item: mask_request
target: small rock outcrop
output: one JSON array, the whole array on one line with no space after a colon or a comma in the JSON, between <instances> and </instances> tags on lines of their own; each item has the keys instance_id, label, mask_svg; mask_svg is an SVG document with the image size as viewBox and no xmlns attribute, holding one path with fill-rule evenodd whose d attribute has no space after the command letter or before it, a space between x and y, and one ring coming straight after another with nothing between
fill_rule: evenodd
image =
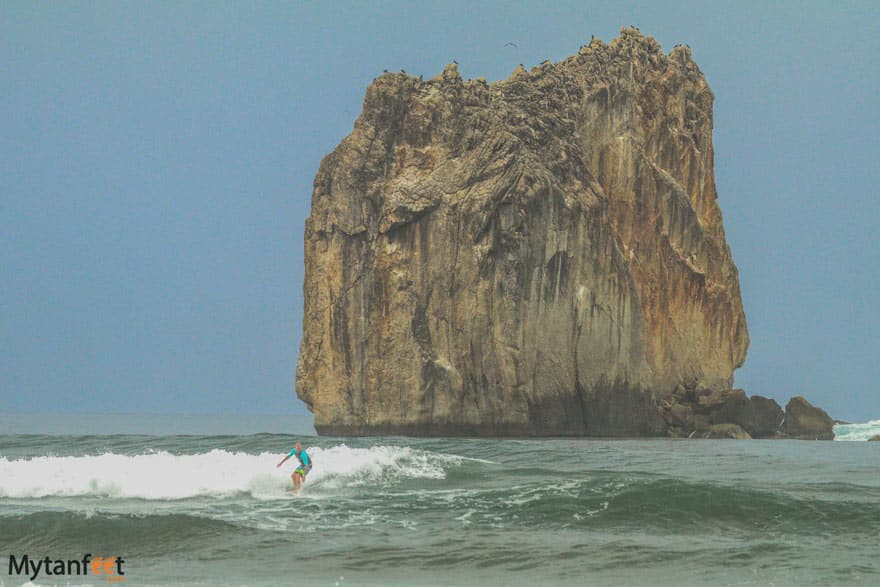
<instances>
[{"instance_id":1,"label":"small rock outcrop","mask_svg":"<svg viewBox=\"0 0 880 587\"><path fill-rule=\"evenodd\" d=\"M781 428L784 420L784 413L781 407L773 400L756 395L748 397L742 389L713 391L707 390L691 390L679 388L669 401L664 403L661 411L667 423L670 435L678 437L687 436L705 437L713 431L713 427L734 424L750 438L778 438L784 434ZM720 437L717 430L710 437Z\"/></svg>"},{"instance_id":2,"label":"small rock outcrop","mask_svg":"<svg viewBox=\"0 0 880 587\"><path fill-rule=\"evenodd\" d=\"M723 424L715 424L710 426L706 438L727 439L751 439L752 437L749 433L743 430L739 425L730 423L725 423Z\"/></svg>"},{"instance_id":3,"label":"small rock outcrop","mask_svg":"<svg viewBox=\"0 0 880 587\"><path fill-rule=\"evenodd\" d=\"M823 410L810 404L806 399L800 396L796 396L791 399L786 406L785 413L785 419L782 429L785 434L793 438L823 440L833 440L834 436L833 430L834 420Z\"/></svg>"}]
</instances>

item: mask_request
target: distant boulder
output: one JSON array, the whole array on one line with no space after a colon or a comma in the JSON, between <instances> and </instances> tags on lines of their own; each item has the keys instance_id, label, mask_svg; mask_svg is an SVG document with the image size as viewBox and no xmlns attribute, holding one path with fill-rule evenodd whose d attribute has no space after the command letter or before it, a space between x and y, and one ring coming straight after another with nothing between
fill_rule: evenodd
<instances>
[{"instance_id":1,"label":"distant boulder","mask_svg":"<svg viewBox=\"0 0 880 587\"><path fill-rule=\"evenodd\" d=\"M724 439L750 439L753 437L741 427L739 425L730 423L726 423L722 424L716 424L709 427L707 438Z\"/></svg>"},{"instance_id":2,"label":"distant boulder","mask_svg":"<svg viewBox=\"0 0 880 587\"><path fill-rule=\"evenodd\" d=\"M872 436L867 440L872 441L880 441L880 434L877 434Z\"/></svg>"},{"instance_id":3,"label":"distant boulder","mask_svg":"<svg viewBox=\"0 0 880 587\"><path fill-rule=\"evenodd\" d=\"M776 436L783 421L784 414L782 409L774 400L755 395L748 398L743 390L734 390L728 394L725 401L712 413L712 422L716 424L727 423L737 424L753 438L766 438Z\"/></svg>"},{"instance_id":4,"label":"distant boulder","mask_svg":"<svg viewBox=\"0 0 880 587\"><path fill-rule=\"evenodd\" d=\"M834 420L823 410L814 406L801 396L796 396L789 401L785 409L785 418L782 431L791 437L800 439L833 440L834 436L833 430Z\"/></svg>"}]
</instances>

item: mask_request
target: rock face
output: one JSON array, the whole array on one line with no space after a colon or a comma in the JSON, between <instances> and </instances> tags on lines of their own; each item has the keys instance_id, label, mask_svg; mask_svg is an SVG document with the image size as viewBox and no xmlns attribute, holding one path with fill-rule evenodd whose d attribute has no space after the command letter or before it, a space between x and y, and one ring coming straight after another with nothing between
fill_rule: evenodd
<instances>
[{"instance_id":1,"label":"rock face","mask_svg":"<svg viewBox=\"0 0 880 587\"><path fill-rule=\"evenodd\" d=\"M698 397L730 391L733 371L745 361L748 337L736 270L725 237L713 177L712 92L686 46L664 54L656 41L631 28L608 45L596 39L574 56L527 70L520 68L504 81L462 80L454 63L431 81L391 72L380 76L367 89L363 110L351 134L323 160L315 179L311 215L305 229L304 328L297 372L297 392L312 411L320 434L501 435L661 435L730 423L738 427L715 428L717 436L770 435L776 410L764 420L755 398L700 406Z\"/></svg>"},{"instance_id":2,"label":"rock face","mask_svg":"<svg viewBox=\"0 0 880 587\"><path fill-rule=\"evenodd\" d=\"M811 405L804 397L796 396L790 400L785 409L785 419L782 430L791 437L804 439L833 440L834 436L833 430L834 420L823 410Z\"/></svg>"}]
</instances>

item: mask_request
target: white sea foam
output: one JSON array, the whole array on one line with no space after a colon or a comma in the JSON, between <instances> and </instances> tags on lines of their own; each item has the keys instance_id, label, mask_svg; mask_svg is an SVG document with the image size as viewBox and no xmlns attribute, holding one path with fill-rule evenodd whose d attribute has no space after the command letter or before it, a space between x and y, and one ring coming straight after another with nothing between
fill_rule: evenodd
<instances>
[{"instance_id":1,"label":"white sea foam","mask_svg":"<svg viewBox=\"0 0 880 587\"><path fill-rule=\"evenodd\" d=\"M880 420L874 420L863 423L843 424L838 424L834 426L835 440L846 441L865 441L875 435L880 435Z\"/></svg>"},{"instance_id":2,"label":"white sea foam","mask_svg":"<svg viewBox=\"0 0 880 587\"><path fill-rule=\"evenodd\" d=\"M220 498L248 494L256 498L269 499L285 496L291 487L290 475L296 464L295 459L289 459L282 468L275 468L283 454L265 452L257 455L216 449L206 453L187 455L176 455L163 451L137 455L106 454L90 456L46 456L18 459L0 457L0 497L27 498L81 496L99 496L156 500L173 500L203 496ZM362 449L339 445L328 448L305 447L315 464L306 484L306 494L365 484L389 484L405 479L443 479L447 468L462 461L463 457L436 454L407 447L379 446Z\"/></svg>"}]
</instances>

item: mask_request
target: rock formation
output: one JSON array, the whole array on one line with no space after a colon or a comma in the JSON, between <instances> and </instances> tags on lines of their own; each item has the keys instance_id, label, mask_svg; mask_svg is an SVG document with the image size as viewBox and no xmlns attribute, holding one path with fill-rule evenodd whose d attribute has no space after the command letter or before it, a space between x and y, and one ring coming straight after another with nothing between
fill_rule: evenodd
<instances>
[{"instance_id":1,"label":"rock formation","mask_svg":"<svg viewBox=\"0 0 880 587\"><path fill-rule=\"evenodd\" d=\"M303 337L297 370L297 393L313 413L320 434L501 435L683 435L715 426L716 436L774 435L783 416L765 400L731 392L733 370L745 361L748 339L737 274L725 237L713 177L712 92L686 46L664 54L656 41L631 28L607 45L596 39L567 60L514 71L509 79L487 84L483 79L463 81L454 63L432 80L386 72L370 84L353 131L322 162L314 182L311 215L306 223Z\"/></svg>"},{"instance_id":2,"label":"rock formation","mask_svg":"<svg viewBox=\"0 0 880 587\"><path fill-rule=\"evenodd\" d=\"M700 438L792 438L816 440L832 440L834 422L825 411L813 406L801 396L794 397L787 404L784 412L775 400L756 395L747 397L743 390L691 390L679 388L667 399L661 400L660 411L667 424L667 434L674 437L693 436Z\"/></svg>"},{"instance_id":3,"label":"rock formation","mask_svg":"<svg viewBox=\"0 0 880 587\"><path fill-rule=\"evenodd\" d=\"M833 430L834 420L823 410L814 406L801 396L792 397L786 407L784 424L781 429L785 434L793 438L823 440L832 440L834 436Z\"/></svg>"}]
</instances>

